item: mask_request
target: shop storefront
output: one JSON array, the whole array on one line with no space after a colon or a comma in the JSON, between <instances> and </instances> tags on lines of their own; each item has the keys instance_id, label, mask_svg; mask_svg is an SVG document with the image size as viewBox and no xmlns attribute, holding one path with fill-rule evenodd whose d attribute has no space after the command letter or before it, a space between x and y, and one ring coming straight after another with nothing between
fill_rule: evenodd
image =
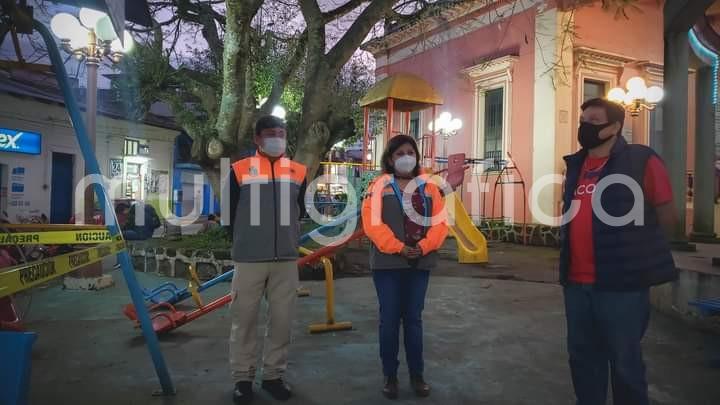
<instances>
[{"instance_id":1,"label":"shop storefront","mask_svg":"<svg viewBox=\"0 0 720 405\"><path fill-rule=\"evenodd\" d=\"M0 77L0 215L12 222L38 222L46 219L53 223L67 223L80 207L75 198L75 187L84 175L84 164L74 132L59 94L51 88L40 88L32 83L20 82L5 76ZM173 143L179 131L168 117L150 116L143 122L130 121L123 118L123 114L112 106L99 103L96 137L96 155L103 174L112 180L109 195L113 202L145 200L166 213L171 206L172 196L170 185L173 174Z\"/></svg>"}]
</instances>

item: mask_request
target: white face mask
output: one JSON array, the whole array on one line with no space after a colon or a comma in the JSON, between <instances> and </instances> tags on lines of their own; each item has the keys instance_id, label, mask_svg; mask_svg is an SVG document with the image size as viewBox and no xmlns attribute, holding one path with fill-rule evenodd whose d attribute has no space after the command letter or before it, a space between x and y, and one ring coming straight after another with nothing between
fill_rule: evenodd
<instances>
[{"instance_id":1,"label":"white face mask","mask_svg":"<svg viewBox=\"0 0 720 405\"><path fill-rule=\"evenodd\" d=\"M279 137L271 137L269 138L265 138L263 139L261 148L264 153L272 157L278 157L284 154L286 150L286 139Z\"/></svg>"},{"instance_id":2,"label":"white face mask","mask_svg":"<svg viewBox=\"0 0 720 405\"><path fill-rule=\"evenodd\" d=\"M416 157L408 155L404 155L394 161L394 165L395 171L399 174L408 175L406 174L411 174L413 170L416 166L417 162Z\"/></svg>"}]
</instances>

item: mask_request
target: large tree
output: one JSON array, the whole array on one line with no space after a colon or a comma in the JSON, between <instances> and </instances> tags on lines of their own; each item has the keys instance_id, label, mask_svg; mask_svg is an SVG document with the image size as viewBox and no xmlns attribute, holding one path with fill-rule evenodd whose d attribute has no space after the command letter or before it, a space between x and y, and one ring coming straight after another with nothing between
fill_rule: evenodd
<instances>
[{"instance_id":1,"label":"large tree","mask_svg":"<svg viewBox=\"0 0 720 405\"><path fill-rule=\"evenodd\" d=\"M357 81L357 63L348 65L361 44L378 24L393 8L394 0L347 0L338 5L334 1L240 0L215 1L201 0L155 0L150 3L157 24L150 30L135 29L135 34L141 42L134 56L126 60L128 98L137 104L137 114L143 114L154 101L165 101L171 105L177 121L193 139L192 157L207 173L215 189L219 190L219 157L228 157L232 159L252 144L252 124L261 114L268 114L280 102L290 110L294 158L308 166L311 174L316 172L321 157L334 143L355 134L354 103L358 97L358 89L365 89L370 79Z\"/></svg>"}]
</instances>

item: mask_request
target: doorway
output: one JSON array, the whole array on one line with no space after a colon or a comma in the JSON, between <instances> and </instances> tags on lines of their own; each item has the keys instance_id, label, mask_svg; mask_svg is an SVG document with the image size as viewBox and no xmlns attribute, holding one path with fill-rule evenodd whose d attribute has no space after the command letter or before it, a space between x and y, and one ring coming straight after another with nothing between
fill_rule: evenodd
<instances>
[{"instance_id":1,"label":"doorway","mask_svg":"<svg viewBox=\"0 0 720 405\"><path fill-rule=\"evenodd\" d=\"M51 194L51 206L50 219L51 223L58 223L63 224L68 223L73 214L73 206L74 186L73 176L74 170L74 155L65 153L53 152L52 157Z\"/></svg>"}]
</instances>

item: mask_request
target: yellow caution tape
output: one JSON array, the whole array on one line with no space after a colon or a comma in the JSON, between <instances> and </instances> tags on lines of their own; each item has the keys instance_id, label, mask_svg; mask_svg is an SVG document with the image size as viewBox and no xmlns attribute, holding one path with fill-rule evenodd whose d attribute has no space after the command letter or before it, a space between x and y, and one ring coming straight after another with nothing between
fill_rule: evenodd
<instances>
[{"instance_id":1,"label":"yellow caution tape","mask_svg":"<svg viewBox=\"0 0 720 405\"><path fill-rule=\"evenodd\" d=\"M34 287L93 263L99 262L105 257L115 254L125 249L124 241L118 238L113 242L106 243L93 247L49 258L44 260L0 270L0 298Z\"/></svg>"},{"instance_id":2,"label":"yellow caution tape","mask_svg":"<svg viewBox=\"0 0 720 405\"><path fill-rule=\"evenodd\" d=\"M31 244L41 244L45 245L62 244L96 244L113 241L113 239L108 230L80 230L78 231L58 231L36 232L4 233L0 233L0 245Z\"/></svg>"}]
</instances>

